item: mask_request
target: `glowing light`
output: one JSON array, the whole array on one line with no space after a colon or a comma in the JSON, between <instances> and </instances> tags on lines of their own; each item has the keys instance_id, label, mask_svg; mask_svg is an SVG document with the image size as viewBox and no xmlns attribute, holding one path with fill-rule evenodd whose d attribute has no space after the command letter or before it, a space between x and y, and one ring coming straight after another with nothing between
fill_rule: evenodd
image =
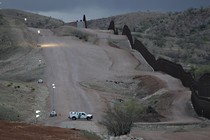
<instances>
[{"instance_id":1,"label":"glowing light","mask_svg":"<svg viewBox=\"0 0 210 140\"><path fill-rule=\"evenodd\" d=\"M40 110L36 110L36 113L40 113Z\"/></svg>"},{"instance_id":2,"label":"glowing light","mask_svg":"<svg viewBox=\"0 0 210 140\"><path fill-rule=\"evenodd\" d=\"M55 44L51 43L53 44L42 44L41 47L58 47L59 45L60 44Z\"/></svg>"}]
</instances>

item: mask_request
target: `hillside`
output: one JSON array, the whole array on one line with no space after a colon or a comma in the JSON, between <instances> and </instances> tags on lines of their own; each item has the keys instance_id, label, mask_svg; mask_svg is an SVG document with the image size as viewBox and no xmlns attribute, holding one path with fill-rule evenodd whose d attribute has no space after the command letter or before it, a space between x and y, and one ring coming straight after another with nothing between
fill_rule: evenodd
<instances>
[{"instance_id":1,"label":"hillside","mask_svg":"<svg viewBox=\"0 0 210 140\"><path fill-rule=\"evenodd\" d=\"M121 32L122 30L122 29L125 24L128 25L131 30L131 31L136 30L136 31L141 30L138 28L146 28L150 27L150 23L148 26L149 21L154 20L158 20L167 16L167 14L158 12L138 12L134 13L131 13L120 15L110 17L106 18L96 19L98 20L92 20L88 21L88 27L90 28L97 29L95 28L103 29L107 30L107 29L109 26L111 20L114 20L116 28L118 28ZM146 27L142 27L143 24Z\"/></svg>"},{"instance_id":2,"label":"hillside","mask_svg":"<svg viewBox=\"0 0 210 140\"><path fill-rule=\"evenodd\" d=\"M134 13L121 15L113 17L106 18L95 20L89 21L89 27L93 28L97 27L101 29L107 28L111 20L114 20L117 28L121 29L126 23L132 32L133 36L142 41L145 46L150 50L150 52L156 56L156 58L161 57L168 59L175 62L180 63L187 69L194 67L196 68L205 65L209 65L210 55L210 42L209 38L210 34L210 8L206 8L192 9L192 8L182 12L157 13L147 12L149 13Z\"/></svg>"},{"instance_id":3,"label":"hillside","mask_svg":"<svg viewBox=\"0 0 210 140\"><path fill-rule=\"evenodd\" d=\"M64 22L60 20L54 18L41 15L28 12L14 9L1 9L0 11L0 15L4 16L7 20L18 20L25 23L28 27L41 28L55 28L60 26L64 24ZM25 22L25 18L27 19Z\"/></svg>"},{"instance_id":4,"label":"hillside","mask_svg":"<svg viewBox=\"0 0 210 140\"><path fill-rule=\"evenodd\" d=\"M176 138L176 133L190 131L183 136L190 139L192 132L204 130L209 131L208 121L204 121L196 115L191 105L190 99L191 91L183 86L181 81L166 74L154 71L149 65L138 51L132 49L126 36L120 35L114 35L113 32L105 30L96 30L71 27L66 25L53 28L58 25L49 21L50 26L32 26L40 28L31 28L30 24L22 20L25 15L20 16L20 19L10 15L17 15L18 11L15 10L9 14L2 14L0 27L3 33L1 38L0 52L5 52L1 54L0 63L0 120L14 121L53 126L86 130L105 136L108 134L100 124L105 108L108 104L112 105L133 99L143 104L143 112L138 115L138 122L132 133L139 137L145 134L144 138L156 137L151 128L151 124L156 126L155 130L160 131L159 139L162 139L164 133L172 133L171 137ZM17 137L20 135L29 139L34 136L40 134L41 139L63 139L55 136L55 132L61 132L62 137L72 132L67 129L61 129L15 123L0 122L2 136L6 138ZM83 111L93 114L93 118L91 121L69 120L68 115L68 111ZM162 17L166 18L166 14L156 13L158 15L148 14L151 19L144 18L146 22L152 19L159 21ZM146 37L150 31L146 30L132 33ZM49 117L49 112L55 109L57 113L57 117ZM40 111L40 116L36 119L36 110ZM35 19L36 14L31 14L29 17ZM43 79L43 83L37 83L39 78ZM15 132L14 135L9 135L8 131ZM146 130L142 132L142 124ZM42 32L38 35L36 30ZM205 140L209 138L207 133ZM190 130L188 125L193 126ZM139 30L139 27L132 30ZM46 18L41 16L37 18ZM169 130L168 127L174 127ZM160 130L166 128L165 130Z\"/></svg>"},{"instance_id":5,"label":"hillside","mask_svg":"<svg viewBox=\"0 0 210 140\"><path fill-rule=\"evenodd\" d=\"M0 46L0 119L3 120L21 121L30 122L34 122L35 118L34 113L36 108L46 108L46 103L44 102L48 96L46 88L42 86L37 85L36 82L44 72L44 65L40 66L38 64L39 59L43 59L42 54L40 49L36 47L38 39L38 35L31 32L22 19L14 18L8 15L5 15L4 10L0 10ZM43 95L40 92L40 90L47 93ZM12 9L11 14L15 15L16 14ZM9 12L9 10L6 11Z\"/></svg>"}]
</instances>

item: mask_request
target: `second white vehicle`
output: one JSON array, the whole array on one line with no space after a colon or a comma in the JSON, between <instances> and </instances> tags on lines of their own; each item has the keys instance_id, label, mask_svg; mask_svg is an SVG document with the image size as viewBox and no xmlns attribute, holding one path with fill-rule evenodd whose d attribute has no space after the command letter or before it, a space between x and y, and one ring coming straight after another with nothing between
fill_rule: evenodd
<instances>
[{"instance_id":1,"label":"second white vehicle","mask_svg":"<svg viewBox=\"0 0 210 140\"><path fill-rule=\"evenodd\" d=\"M69 112L69 117L67 117L73 120L80 119L85 119L90 120L94 117L93 116L92 114L88 114L84 112Z\"/></svg>"}]
</instances>

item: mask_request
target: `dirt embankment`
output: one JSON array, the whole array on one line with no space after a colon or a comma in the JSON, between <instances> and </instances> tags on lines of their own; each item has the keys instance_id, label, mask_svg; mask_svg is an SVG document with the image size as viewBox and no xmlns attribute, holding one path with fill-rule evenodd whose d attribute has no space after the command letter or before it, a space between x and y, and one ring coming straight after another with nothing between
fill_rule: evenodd
<instances>
[{"instance_id":1,"label":"dirt embankment","mask_svg":"<svg viewBox=\"0 0 210 140\"><path fill-rule=\"evenodd\" d=\"M39 125L28 124L18 123L12 122L0 121L0 136L1 140L59 140L63 139L68 140L95 140L99 139L98 137L92 134L85 131L81 131L73 129L67 129L56 127L43 126Z\"/></svg>"}]
</instances>

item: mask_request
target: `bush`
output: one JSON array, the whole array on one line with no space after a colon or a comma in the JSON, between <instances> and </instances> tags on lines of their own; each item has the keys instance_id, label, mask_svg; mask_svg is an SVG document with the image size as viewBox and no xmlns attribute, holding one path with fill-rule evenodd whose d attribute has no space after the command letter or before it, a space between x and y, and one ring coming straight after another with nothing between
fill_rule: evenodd
<instances>
[{"instance_id":1,"label":"bush","mask_svg":"<svg viewBox=\"0 0 210 140\"><path fill-rule=\"evenodd\" d=\"M89 139L94 140L103 140L95 133L84 130L81 130L79 133L80 135Z\"/></svg>"},{"instance_id":2,"label":"bush","mask_svg":"<svg viewBox=\"0 0 210 140\"><path fill-rule=\"evenodd\" d=\"M116 103L112 106L111 105L107 105L107 107L102 118L101 124L105 126L107 129L109 135L112 135L117 136L129 134L134 122L138 120L139 116L143 113L143 105L134 100L128 100L128 101Z\"/></svg>"},{"instance_id":3,"label":"bush","mask_svg":"<svg viewBox=\"0 0 210 140\"><path fill-rule=\"evenodd\" d=\"M198 67L196 68L195 73L195 77L198 78L204 74L206 73L210 73L210 66L208 65L203 65L205 66Z\"/></svg>"}]
</instances>

